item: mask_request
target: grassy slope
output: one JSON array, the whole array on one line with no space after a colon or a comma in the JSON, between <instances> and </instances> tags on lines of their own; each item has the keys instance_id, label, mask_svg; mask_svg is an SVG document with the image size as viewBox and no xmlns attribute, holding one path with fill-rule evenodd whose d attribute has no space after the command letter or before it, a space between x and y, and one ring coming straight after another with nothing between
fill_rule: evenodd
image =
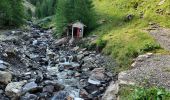
<instances>
[{"instance_id":1,"label":"grassy slope","mask_svg":"<svg viewBox=\"0 0 170 100\"><path fill-rule=\"evenodd\" d=\"M129 65L133 58L139 54L152 50L159 47L157 43L155 41L149 34L144 31L148 26L149 23L152 22L158 23L160 26L165 27L170 27L170 15L167 14L170 13L170 1L166 0L162 5L158 6L160 0L109 0L94 0L95 8L99 17L99 19L107 21L91 33L93 34L97 34L101 35L100 41L102 40L107 41L107 45L105 47L103 51L106 54L113 56L122 67L120 70L124 70L128 68ZM124 18L127 14L131 14L135 15L134 19L132 21L128 22L124 22L123 20ZM156 10L160 8L164 10L163 15L159 14L156 13ZM144 12L144 17L140 19L140 12ZM137 9L133 7L138 4Z\"/></svg>"}]
</instances>

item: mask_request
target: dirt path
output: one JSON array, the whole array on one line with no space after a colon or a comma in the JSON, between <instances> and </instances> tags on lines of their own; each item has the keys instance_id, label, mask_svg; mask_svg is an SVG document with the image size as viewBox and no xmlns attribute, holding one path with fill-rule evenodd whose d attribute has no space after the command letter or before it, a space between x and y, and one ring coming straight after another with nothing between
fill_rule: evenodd
<instances>
[{"instance_id":1,"label":"dirt path","mask_svg":"<svg viewBox=\"0 0 170 100\"><path fill-rule=\"evenodd\" d=\"M161 46L162 47L167 50L170 50L170 29L161 28L157 28L153 30L150 30L149 32L158 42Z\"/></svg>"}]
</instances>

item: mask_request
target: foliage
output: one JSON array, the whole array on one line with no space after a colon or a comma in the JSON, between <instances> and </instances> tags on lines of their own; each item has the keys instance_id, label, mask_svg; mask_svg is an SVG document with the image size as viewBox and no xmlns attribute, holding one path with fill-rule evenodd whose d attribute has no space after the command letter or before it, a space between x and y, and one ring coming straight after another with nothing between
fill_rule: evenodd
<instances>
[{"instance_id":1,"label":"foliage","mask_svg":"<svg viewBox=\"0 0 170 100\"><path fill-rule=\"evenodd\" d=\"M130 86L132 87L124 87L121 89L119 95L120 93L120 99L123 100L169 100L170 98L170 91L165 90L164 88L152 87L147 88L145 87L136 87L132 86L134 87Z\"/></svg>"},{"instance_id":2,"label":"foliage","mask_svg":"<svg viewBox=\"0 0 170 100\"><path fill-rule=\"evenodd\" d=\"M43 18L49 16L54 15L56 10L56 4L57 0L43 0L39 1L36 1L36 12L35 10L36 17L41 18Z\"/></svg>"},{"instance_id":3,"label":"foliage","mask_svg":"<svg viewBox=\"0 0 170 100\"><path fill-rule=\"evenodd\" d=\"M1 7L0 12L0 27L9 26L16 26L16 27L21 25L23 24L24 12L23 3L22 5L23 1L21 0L1 0L0 5L0 9Z\"/></svg>"},{"instance_id":4,"label":"foliage","mask_svg":"<svg viewBox=\"0 0 170 100\"><path fill-rule=\"evenodd\" d=\"M96 25L95 14L93 7L92 1L90 0L58 0L57 7L56 16L56 20L57 32L58 34L62 34L65 29L65 28L67 25L67 24L77 21L77 20L83 22L87 27L87 29L88 31L93 29L95 26Z\"/></svg>"}]
</instances>

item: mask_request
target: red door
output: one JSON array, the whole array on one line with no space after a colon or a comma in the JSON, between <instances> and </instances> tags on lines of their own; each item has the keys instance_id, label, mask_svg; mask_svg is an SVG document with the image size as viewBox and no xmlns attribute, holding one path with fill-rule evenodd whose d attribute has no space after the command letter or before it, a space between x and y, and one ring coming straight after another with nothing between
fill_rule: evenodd
<instances>
[{"instance_id":1,"label":"red door","mask_svg":"<svg viewBox=\"0 0 170 100\"><path fill-rule=\"evenodd\" d=\"M77 38L81 37L80 36L80 28L77 28Z\"/></svg>"}]
</instances>

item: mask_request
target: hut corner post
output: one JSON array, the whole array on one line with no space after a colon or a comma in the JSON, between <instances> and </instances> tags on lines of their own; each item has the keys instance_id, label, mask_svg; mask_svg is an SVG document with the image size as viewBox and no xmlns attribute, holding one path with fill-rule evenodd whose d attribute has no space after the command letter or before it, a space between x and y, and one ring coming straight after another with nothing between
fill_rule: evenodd
<instances>
[{"instance_id":1,"label":"hut corner post","mask_svg":"<svg viewBox=\"0 0 170 100\"><path fill-rule=\"evenodd\" d=\"M74 27L72 27L72 40L74 37Z\"/></svg>"}]
</instances>

